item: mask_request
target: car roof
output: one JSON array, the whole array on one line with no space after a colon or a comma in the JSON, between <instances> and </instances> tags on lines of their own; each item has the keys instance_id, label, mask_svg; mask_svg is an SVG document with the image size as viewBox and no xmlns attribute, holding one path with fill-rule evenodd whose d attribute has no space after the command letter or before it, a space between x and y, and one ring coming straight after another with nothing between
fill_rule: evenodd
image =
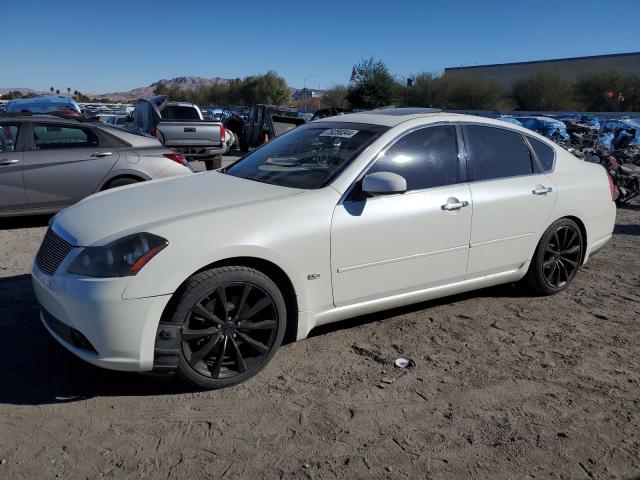
<instances>
[{"instance_id":1,"label":"car roof","mask_svg":"<svg viewBox=\"0 0 640 480\"><path fill-rule=\"evenodd\" d=\"M22 114L11 112L12 113L0 114L0 122L26 122L53 123L77 124L84 123L99 123L97 122L81 122L76 119L66 118L59 116L42 113L43 114Z\"/></svg>"},{"instance_id":2,"label":"car roof","mask_svg":"<svg viewBox=\"0 0 640 480\"><path fill-rule=\"evenodd\" d=\"M438 110L425 108L390 108L384 109L367 111L347 114L315 120L310 123L329 122L345 122L378 125L394 127L408 121L418 119L430 120L428 123L439 122L464 122L483 123L489 125L495 125L525 132L529 134L533 132L512 123L481 116L443 112Z\"/></svg>"}]
</instances>

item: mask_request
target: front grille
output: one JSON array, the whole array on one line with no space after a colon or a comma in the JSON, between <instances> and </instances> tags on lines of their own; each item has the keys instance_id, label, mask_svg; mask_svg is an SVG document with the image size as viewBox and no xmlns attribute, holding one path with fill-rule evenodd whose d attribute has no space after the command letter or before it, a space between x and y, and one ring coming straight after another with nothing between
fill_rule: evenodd
<instances>
[{"instance_id":1,"label":"front grille","mask_svg":"<svg viewBox=\"0 0 640 480\"><path fill-rule=\"evenodd\" d=\"M71 250L72 250L73 246L67 242L53 231L50 227L46 234L36 257L36 262L41 271L48 275L53 275Z\"/></svg>"},{"instance_id":2,"label":"front grille","mask_svg":"<svg viewBox=\"0 0 640 480\"><path fill-rule=\"evenodd\" d=\"M82 333L60 321L51 314L45 309L41 307L42 316L47 326L59 337L65 342L78 348L86 350L94 353L98 353L89 341Z\"/></svg>"}]
</instances>

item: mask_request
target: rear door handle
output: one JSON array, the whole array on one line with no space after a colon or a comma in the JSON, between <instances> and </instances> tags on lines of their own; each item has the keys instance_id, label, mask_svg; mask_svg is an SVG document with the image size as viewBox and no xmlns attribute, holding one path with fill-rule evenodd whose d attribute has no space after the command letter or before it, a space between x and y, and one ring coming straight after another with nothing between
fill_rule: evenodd
<instances>
[{"instance_id":1,"label":"rear door handle","mask_svg":"<svg viewBox=\"0 0 640 480\"><path fill-rule=\"evenodd\" d=\"M533 190L532 191L533 194L538 195L547 195L545 194L550 193L554 190L553 189L552 187L540 187L542 188L537 188Z\"/></svg>"},{"instance_id":2,"label":"rear door handle","mask_svg":"<svg viewBox=\"0 0 640 480\"><path fill-rule=\"evenodd\" d=\"M113 152L93 152L95 153L91 154L91 157L106 157L112 155Z\"/></svg>"},{"instance_id":3,"label":"rear door handle","mask_svg":"<svg viewBox=\"0 0 640 480\"><path fill-rule=\"evenodd\" d=\"M468 201L460 201L462 202L448 203L447 203L441 206L441 209L447 211L451 211L458 210L469 205Z\"/></svg>"},{"instance_id":4,"label":"rear door handle","mask_svg":"<svg viewBox=\"0 0 640 480\"><path fill-rule=\"evenodd\" d=\"M17 159L12 159L8 160L0 160L0 166L6 166L14 164L19 163L19 160Z\"/></svg>"}]
</instances>

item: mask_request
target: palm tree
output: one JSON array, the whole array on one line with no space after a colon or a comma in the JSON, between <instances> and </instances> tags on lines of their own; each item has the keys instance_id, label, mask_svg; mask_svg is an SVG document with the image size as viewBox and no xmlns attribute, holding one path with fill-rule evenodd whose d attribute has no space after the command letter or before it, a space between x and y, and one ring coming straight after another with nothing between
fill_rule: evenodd
<instances>
[{"instance_id":1,"label":"palm tree","mask_svg":"<svg viewBox=\"0 0 640 480\"><path fill-rule=\"evenodd\" d=\"M70 97L71 91L70 87L67 87L68 97Z\"/></svg>"},{"instance_id":2,"label":"palm tree","mask_svg":"<svg viewBox=\"0 0 640 480\"><path fill-rule=\"evenodd\" d=\"M60 95L60 90L58 89L56 89L56 95Z\"/></svg>"},{"instance_id":3,"label":"palm tree","mask_svg":"<svg viewBox=\"0 0 640 480\"><path fill-rule=\"evenodd\" d=\"M54 87L50 87L50 92L52 96L54 92Z\"/></svg>"}]
</instances>

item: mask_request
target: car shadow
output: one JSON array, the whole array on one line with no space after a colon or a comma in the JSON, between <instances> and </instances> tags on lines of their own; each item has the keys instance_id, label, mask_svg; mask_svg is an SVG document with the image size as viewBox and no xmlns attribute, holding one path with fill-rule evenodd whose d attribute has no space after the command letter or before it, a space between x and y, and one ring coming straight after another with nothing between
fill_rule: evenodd
<instances>
[{"instance_id":1,"label":"car shadow","mask_svg":"<svg viewBox=\"0 0 640 480\"><path fill-rule=\"evenodd\" d=\"M334 332L384 320L393 317L414 313L419 311L426 310L439 306L460 302L464 300L483 297L492 298L527 298L539 296L518 284L510 283L486 288L409 305L395 308L360 316L334 323L320 326L315 328L310 332L309 337L319 336Z\"/></svg>"},{"instance_id":2,"label":"car shadow","mask_svg":"<svg viewBox=\"0 0 640 480\"><path fill-rule=\"evenodd\" d=\"M171 376L159 377L145 374L111 371L95 367L77 358L54 340L41 323L36 299L32 288L30 275L0 278L0 326L0 397L0 404L27 405L40 405L72 402L95 397L112 396L133 396L166 395L192 392L196 390ZM527 293L510 285L492 288L367 315L314 329L310 336L316 336L390 318L394 316L483 295L507 297L521 297Z\"/></svg>"},{"instance_id":3,"label":"car shadow","mask_svg":"<svg viewBox=\"0 0 640 480\"><path fill-rule=\"evenodd\" d=\"M35 215L33 216L28 216L10 217L0 218L0 230L6 230L30 228L46 227L52 215Z\"/></svg>"},{"instance_id":4,"label":"car shadow","mask_svg":"<svg viewBox=\"0 0 640 480\"><path fill-rule=\"evenodd\" d=\"M0 279L0 331L0 404L37 405L68 402L100 396L137 396L171 394L194 391L182 382L168 381L173 377L155 377L133 373L111 371L92 366L74 356L52 338L41 323L36 299L32 289L30 274Z\"/></svg>"}]
</instances>

